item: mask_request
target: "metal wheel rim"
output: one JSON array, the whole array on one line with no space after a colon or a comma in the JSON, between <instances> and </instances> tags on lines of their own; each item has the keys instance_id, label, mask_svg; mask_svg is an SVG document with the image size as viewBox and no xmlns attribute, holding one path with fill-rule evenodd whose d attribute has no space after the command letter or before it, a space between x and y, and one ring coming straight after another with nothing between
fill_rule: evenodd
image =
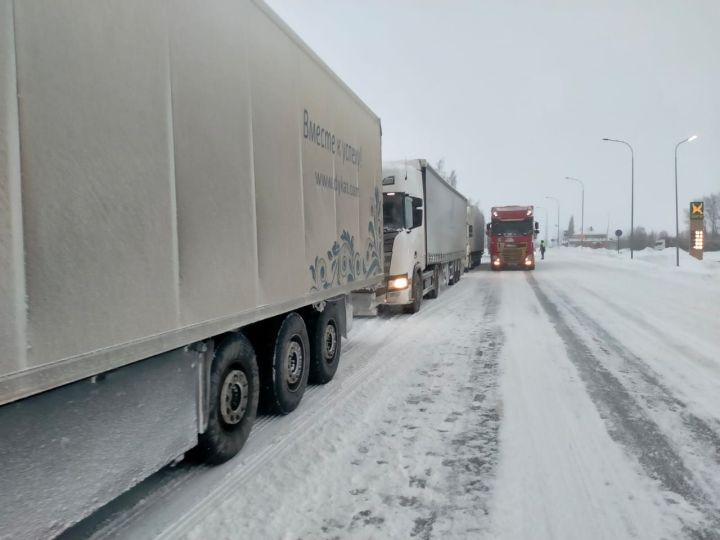
<instances>
[{"instance_id":1,"label":"metal wheel rim","mask_svg":"<svg viewBox=\"0 0 720 540\"><path fill-rule=\"evenodd\" d=\"M337 350L337 329L333 321L329 321L325 328L323 341L324 345L324 350L323 350L325 359L329 362L329 361L333 360Z\"/></svg>"},{"instance_id":2,"label":"metal wheel rim","mask_svg":"<svg viewBox=\"0 0 720 540\"><path fill-rule=\"evenodd\" d=\"M249 383L247 377L243 371L237 369L229 371L223 382L220 395L220 413L223 421L228 425L237 425L243 418L247 409L249 394Z\"/></svg>"},{"instance_id":3,"label":"metal wheel rim","mask_svg":"<svg viewBox=\"0 0 720 540\"><path fill-rule=\"evenodd\" d=\"M289 343L285 361L285 365L287 373L287 382L290 390L295 390L299 385L303 374L305 357L303 347L298 338L294 337Z\"/></svg>"}]
</instances>

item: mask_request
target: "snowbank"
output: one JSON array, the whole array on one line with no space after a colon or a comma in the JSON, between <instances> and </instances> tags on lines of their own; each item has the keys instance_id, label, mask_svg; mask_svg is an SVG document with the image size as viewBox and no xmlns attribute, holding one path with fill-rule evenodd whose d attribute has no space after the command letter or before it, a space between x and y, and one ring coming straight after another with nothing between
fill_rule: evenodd
<instances>
[{"instance_id":1,"label":"snowbank","mask_svg":"<svg viewBox=\"0 0 720 540\"><path fill-rule=\"evenodd\" d=\"M699 274L714 277L720 277L720 251L705 253L702 261L697 260L684 251L680 249L680 266L676 267L676 251L673 247L662 250L654 250L649 248L634 252L634 259L630 259L630 252L626 249L621 250L620 253L612 249L596 249L562 248L562 257L579 257L584 259L593 258L595 264L629 264L671 274Z\"/></svg>"}]
</instances>

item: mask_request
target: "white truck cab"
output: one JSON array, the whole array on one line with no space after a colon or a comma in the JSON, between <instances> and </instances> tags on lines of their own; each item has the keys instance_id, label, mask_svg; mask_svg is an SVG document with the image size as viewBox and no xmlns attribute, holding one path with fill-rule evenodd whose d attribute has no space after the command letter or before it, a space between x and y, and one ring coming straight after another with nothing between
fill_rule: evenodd
<instances>
[{"instance_id":1,"label":"white truck cab","mask_svg":"<svg viewBox=\"0 0 720 540\"><path fill-rule=\"evenodd\" d=\"M425 227L423 217L424 192L422 171L412 162L391 162L383 164L383 209L384 231L384 270L386 278L385 303L401 305L412 305L419 294L423 293L416 282L420 280L426 265Z\"/></svg>"},{"instance_id":2,"label":"white truck cab","mask_svg":"<svg viewBox=\"0 0 720 540\"><path fill-rule=\"evenodd\" d=\"M467 200L448 183L421 158L405 161L387 162L383 164L384 269L385 275L385 286L378 291L379 304L403 306L411 312L418 311L425 295L433 299L438 295L441 283L452 284L458 281L462 272L466 255L466 226Z\"/></svg>"}]
</instances>

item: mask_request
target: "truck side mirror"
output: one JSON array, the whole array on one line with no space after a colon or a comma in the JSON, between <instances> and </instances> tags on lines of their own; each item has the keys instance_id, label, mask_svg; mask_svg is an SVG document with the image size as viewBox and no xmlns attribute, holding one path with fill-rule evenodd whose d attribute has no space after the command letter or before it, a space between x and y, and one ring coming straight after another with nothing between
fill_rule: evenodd
<instances>
[{"instance_id":1,"label":"truck side mirror","mask_svg":"<svg viewBox=\"0 0 720 540\"><path fill-rule=\"evenodd\" d=\"M423 223L423 207L413 208L413 228L420 227Z\"/></svg>"},{"instance_id":2,"label":"truck side mirror","mask_svg":"<svg viewBox=\"0 0 720 540\"><path fill-rule=\"evenodd\" d=\"M487 223L486 226L486 233L489 234L491 233L491 223Z\"/></svg>"},{"instance_id":3,"label":"truck side mirror","mask_svg":"<svg viewBox=\"0 0 720 540\"><path fill-rule=\"evenodd\" d=\"M418 198L413 198L413 228L420 227L423 223L423 211L424 209L422 205L422 200Z\"/></svg>"},{"instance_id":4,"label":"truck side mirror","mask_svg":"<svg viewBox=\"0 0 720 540\"><path fill-rule=\"evenodd\" d=\"M535 230L539 231L539 222L535 221L537 222L534 222L534 226Z\"/></svg>"}]
</instances>

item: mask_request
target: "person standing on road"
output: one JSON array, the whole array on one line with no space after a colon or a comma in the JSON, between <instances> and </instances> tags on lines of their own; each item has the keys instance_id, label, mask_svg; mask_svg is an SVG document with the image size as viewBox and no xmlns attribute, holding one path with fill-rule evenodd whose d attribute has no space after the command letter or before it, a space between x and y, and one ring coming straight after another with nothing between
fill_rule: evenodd
<instances>
[{"instance_id":1,"label":"person standing on road","mask_svg":"<svg viewBox=\"0 0 720 540\"><path fill-rule=\"evenodd\" d=\"M544 240L541 240L540 244L541 260L544 260L545 253L546 249L545 242Z\"/></svg>"}]
</instances>

